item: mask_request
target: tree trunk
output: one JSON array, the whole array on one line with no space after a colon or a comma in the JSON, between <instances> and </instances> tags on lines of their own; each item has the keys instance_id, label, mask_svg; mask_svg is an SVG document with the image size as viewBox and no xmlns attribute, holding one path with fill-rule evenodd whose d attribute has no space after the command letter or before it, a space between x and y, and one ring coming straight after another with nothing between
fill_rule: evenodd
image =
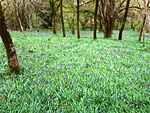
<instances>
[{"instance_id":1,"label":"tree trunk","mask_svg":"<svg viewBox=\"0 0 150 113\"><path fill-rule=\"evenodd\" d=\"M99 25L99 29L98 27L100 33L101 32L103 31L102 21L101 23L101 17L98 17Z\"/></svg>"},{"instance_id":2,"label":"tree trunk","mask_svg":"<svg viewBox=\"0 0 150 113\"><path fill-rule=\"evenodd\" d=\"M73 35L75 35L74 22L75 13L74 15L73 13L72 24L71 30Z\"/></svg>"},{"instance_id":3,"label":"tree trunk","mask_svg":"<svg viewBox=\"0 0 150 113\"><path fill-rule=\"evenodd\" d=\"M112 35L115 22L117 16L116 7L116 1L114 0L100 0L100 5L99 10L101 19L103 24L103 28L104 38L111 37Z\"/></svg>"},{"instance_id":4,"label":"tree trunk","mask_svg":"<svg viewBox=\"0 0 150 113\"><path fill-rule=\"evenodd\" d=\"M19 16L19 12L17 10L17 16L20 27L21 30L23 34L23 36L25 36L24 29L23 25L22 24L21 20Z\"/></svg>"},{"instance_id":5,"label":"tree trunk","mask_svg":"<svg viewBox=\"0 0 150 113\"><path fill-rule=\"evenodd\" d=\"M10 71L10 73L12 73L19 74L21 71L19 65L18 59L17 58L16 51L13 44L11 37L8 31L7 32L7 27L5 21L4 14L3 16L2 6L0 2L0 35L4 44L6 50L8 62L9 67Z\"/></svg>"},{"instance_id":6,"label":"tree trunk","mask_svg":"<svg viewBox=\"0 0 150 113\"><path fill-rule=\"evenodd\" d=\"M122 34L124 29L125 23L127 16L130 3L130 0L127 0L125 12L122 24L121 28L119 32L119 35L118 40L122 40Z\"/></svg>"},{"instance_id":7,"label":"tree trunk","mask_svg":"<svg viewBox=\"0 0 150 113\"><path fill-rule=\"evenodd\" d=\"M29 22L30 32L34 31L33 30L33 24L32 20L33 22L32 15L31 13L29 16Z\"/></svg>"},{"instance_id":8,"label":"tree trunk","mask_svg":"<svg viewBox=\"0 0 150 113\"><path fill-rule=\"evenodd\" d=\"M64 24L63 15L62 2L62 0L60 0L60 7L61 19L62 27L63 33L63 37L66 37Z\"/></svg>"},{"instance_id":9,"label":"tree trunk","mask_svg":"<svg viewBox=\"0 0 150 113\"><path fill-rule=\"evenodd\" d=\"M149 34L150 37L150 21L149 14L147 6L148 4L147 5L147 0L144 0L145 9L146 11L147 19L147 23Z\"/></svg>"},{"instance_id":10,"label":"tree trunk","mask_svg":"<svg viewBox=\"0 0 150 113\"><path fill-rule=\"evenodd\" d=\"M96 37L97 25L97 17L98 5L98 1L100 0L96 0L95 8L94 21L94 32L93 37L96 41Z\"/></svg>"},{"instance_id":11,"label":"tree trunk","mask_svg":"<svg viewBox=\"0 0 150 113\"><path fill-rule=\"evenodd\" d=\"M143 47L145 47L145 36L143 31Z\"/></svg>"},{"instance_id":12,"label":"tree trunk","mask_svg":"<svg viewBox=\"0 0 150 113\"><path fill-rule=\"evenodd\" d=\"M81 27L82 25L82 27L83 32L86 28L86 23L81 21L80 20Z\"/></svg>"},{"instance_id":13,"label":"tree trunk","mask_svg":"<svg viewBox=\"0 0 150 113\"><path fill-rule=\"evenodd\" d=\"M143 21L142 27L141 28L139 37L139 41L141 41L141 38L143 30L145 23L146 16L145 14Z\"/></svg>"},{"instance_id":14,"label":"tree trunk","mask_svg":"<svg viewBox=\"0 0 150 113\"><path fill-rule=\"evenodd\" d=\"M105 27L107 28L104 28L103 33L104 31L104 37L107 38L112 36L113 30L113 26L109 28Z\"/></svg>"},{"instance_id":15,"label":"tree trunk","mask_svg":"<svg viewBox=\"0 0 150 113\"><path fill-rule=\"evenodd\" d=\"M79 0L77 0L77 38L80 39L80 34L79 21Z\"/></svg>"},{"instance_id":16,"label":"tree trunk","mask_svg":"<svg viewBox=\"0 0 150 113\"><path fill-rule=\"evenodd\" d=\"M36 26L36 31L39 32L40 31L39 28L39 20L37 15L37 11L36 14L36 23L35 28Z\"/></svg>"},{"instance_id":17,"label":"tree trunk","mask_svg":"<svg viewBox=\"0 0 150 113\"><path fill-rule=\"evenodd\" d=\"M90 20L90 31L94 30L93 29L93 26L92 17Z\"/></svg>"},{"instance_id":18,"label":"tree trunk","mask_svg":"<svg viewBox=\"0 0 150 113\"><path fill-rule=\"evenodd\" d=\"M23 34L23 36L25 36L24 29L24 24L23 26L24 18L24 9L22 7L23 12L22 13L22 18L21 20L21 15L19 11L19 7L20 8L17 4L16 0L14 0L14 4L13 2L15 8L16 14L20 28L20 29ZM24 3L24 0L23 1ZM24 5L23 6L24 8Z\"/></svg>"},{"instance_id":19,"label":"tree trunk","mask_svg":"<svg viewBox=\"0 0 150 113\"><path fill-rule=\"evenodd\" d=\"M56 26L55 19L55 15L53 15L52 18L52 30L53 34L56 34Z\"/></svg>"},{"instance_id":20,"label":"tree trunk","mask_svg":"<svg viewBox=\"0 0 150 113\"><path fill-rule=\"evenodd\" d=\"M71 16L71 19L68 18L67 20L69 25L69 29L70 28L73 36L75 34L74 25L74 14L72 18Z\"/></svg>"}]
</instances>

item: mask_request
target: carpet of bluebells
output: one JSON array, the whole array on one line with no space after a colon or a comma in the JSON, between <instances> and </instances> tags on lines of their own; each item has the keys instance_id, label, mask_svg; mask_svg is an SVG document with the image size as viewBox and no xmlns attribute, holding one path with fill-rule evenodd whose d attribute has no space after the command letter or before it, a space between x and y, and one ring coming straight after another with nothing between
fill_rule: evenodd
<instances>
[{"instance_id":1,"label":"carpet of bluebells","mask_svg":"<svg viewBox=\"0 0 150 113\"><path fill-rule=\"evenodd\" d=\"M150 39L146 38L145 47L143 47L142 42L138 42L138 33L131 31L125 31L123 37L123 41L118 41L118 31L114 31L112 38L104 39L103 34L98 32L97 35L98 39L96 41L92 39L93 35L93 31L81 31L81 39L77 41L76 35L73 35L69 32L67 32L67 37L63 39L61 31L54 35L50 31L34 32L27 32L24 38L20 32L10 32L16 49L19 62L23 73L20 75L9 74L7 59L3 43L0 44L0 72L4 72L4 74L0 75L0 113L5 113L9 112L14 113L18 112L21 113L37 112L44 113L60 112L65 113L111 113L125 113L133 112L150 113Z\"/></svg>"}]
</instances>

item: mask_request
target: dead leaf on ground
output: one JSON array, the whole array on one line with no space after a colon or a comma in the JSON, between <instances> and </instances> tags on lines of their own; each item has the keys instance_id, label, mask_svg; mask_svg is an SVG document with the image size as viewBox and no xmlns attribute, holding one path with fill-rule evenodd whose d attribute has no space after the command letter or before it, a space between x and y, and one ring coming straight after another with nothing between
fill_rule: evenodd
<instances>
[{"instance_id":1,"label":"dead leaf on ground","mask_svg":"<svg viewBox=\"0 0 150 113\"><path fill-rule=\"evenodd\" d=\"M2 72L0 72L0 75L5 74Z\"/></svg>"},{"instance_id":2,"label":"dead leaf on ground","mask_svg":"<svg viewBox=\"0 0 150 113\"><path fill-rule=\"evenodd\" d=\"M0 100L5 99L8 97L5 95L1 98L0 99Z\"/></svg>"}]
</instances>

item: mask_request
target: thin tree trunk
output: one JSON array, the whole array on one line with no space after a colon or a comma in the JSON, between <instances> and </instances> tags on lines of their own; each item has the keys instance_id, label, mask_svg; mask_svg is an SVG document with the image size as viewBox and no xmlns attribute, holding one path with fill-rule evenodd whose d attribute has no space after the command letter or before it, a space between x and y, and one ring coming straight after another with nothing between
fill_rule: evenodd
<instances>
[{"instance_id":1,"label":"thin tree trunk","mask_svg":"<svg viewBox=\"0 0 150 113\"><path fill-rule=\"evenodd\" d=\"M143 47L145 47L145 36L143 31Z\"/></svg>"},{"instance_id":2,"label":"thin tree trunk","mask_svg":"<svg viewBox=\"0 0 150 113\"><path fill-rule=\"evenodd\" d=\"M64 24L63 15L62 2L62 0L60 0L60 7L61 19L62 27L63 33L63 37L66 37Z\"/></svg>"},{"instance_id":3,"label":"thin tree trunk","mask_svg":"<svg viewBox=\"0 0 150 113\"><path fill-rule=\"evenodd\" d=\"M93 29L92 17L90 20L90 31L94 30Z\"/></svg>"},{"instance_id":4,"label":"thin tree trunk","mask_svg":"<svg viewBox=\"0 0 150 113\"><path fill-rule=\"evenodd\" d=\"M96 37L97 25L97 17L98 5L98 1L100 0L96 0L95 8L94 21L94 32L93 37L96 41Z\"/></svg>"},{"instance_id":5,"label":"thin tree trunk","mask_svg":"<svg viewBox=\"0 0 150 113\"><path fill-rule=\"evenodd\" d=\"M36 23L35 28L36 26L36 31L39 32L40 31L39 28L39 20L37 15L37 11L36 14Z\"/></svg>"},{"instance_id":6,"label":"thin tree trunk","mask_svg":"<svg viewBox=\"0 0 150 113\"><path fill-rule=\"evenodd\" d=\"M20 27L23 34L24 37L25 35L24 30L21 20L19 16L19 12L17 10L17 16Z\"/></svg>"},{"instance_id":7,"label":"thin tree trunk","mask_svg":"<svg viewBox=\"0 0 150 113\"><path fill-rule=\"evenodd\" d=\"M71 28L73 36L75 33L74 24L74 20L75 14L73 14L72 23L72 28Z\"/></svg>"},{"instance_id":8,"label":"thin tree trunk","mask_svg":"<svg viewBox=\"0 0 150 113\"><path fill-rule=\"evenodd\" d=\"M125 23L127 16L130 3L130 0L127 0L127 2L124 16L121 28L119 34L118 40L122 40L122 34L124 29Z\"/></svg>"},{"instance_id":9,"label":"thin tree trunk","mask_svg":"<svg viewBox=\"0 0 150 113\"><path fill-rule=\"evenodd\" d=\"M19 24L21 31L23 34L23 36L25 36L23 23L22 24L21 18L19 12L19 6L17 6L17 4L16 0L14 0L14 5L16 13L16 14ZM23 1L24 3L24 0ZM22 19L23 19L23 18L22 17Z\"/></svg>"},{"instance_id":10,"label":"thin tree trunk","mask_svg":"<svg viewBox=\"0 0 150 113\"><path fill-rule=\"evenodd\" d=\"M135 30L135 26L134 22L131 22L131 28L134 32Z\"/></svg>"},{"instance_id":11,"label":"thin tree trunk","mask_svg":"<svg viewBox=\"0 0 150 113\"><path fill-rule=\"evenodd\" d=\"M10 73L12 73L19 74L21 71L19 65L18 59L17 58L16 51L13 44L11 37L7 29L6 22L5 24L5 19L3 14L1 2L0 3L0 35L4 44L6 50L8 62L9 67L10 71Z\"/></svg>"},{"instance_id":12,"label":"thin tree trunk","mask_svg":"<svg viewBox=\"0 0 150 113\"><path fill-rule=\"evenodd\" d=\"M79 21L79 0L77 0L77 38L80 39L80 34Z\"/></svg>"},{"instance_id":13,"label":"thin tree trunk","mask_svg":"<svg viewBox=\"0 0 150 113\"><path fill-rule=\"evenodd\" d=\"M30 32L34 31L33 30L33 24L32 20L33 22L32 15L30 13L29 18L29 22Z\"/></svg>"},{"instance_id":14,"label":"thin tree trunk","mask_svg":"<svg viewBox=\"0 0 150 113\"><path fill-rule=\"evenodd\" d=\"M72 18L71 16L71 20L67 19L69 26L69 27L71 30L73 36L75 34L74 25L74 14Z\"/></svg>"},{"instance_id":15,"label":"thin tree trunk","mask_svg":"<svg viewBox=\"0 0 150 113\"><path fill-rule=\"evenodd\" d=\"M56 34L56 28L55 19L55 15L53 15L52 18L52 28L53 34Z\"/></svg>"},{"instance_id":16,"label":"thin tree trunk","mask_svg":"<svg viewBox=\"0 0 150 113\"><path fill-rule=\"evenodd\" d=\"M149 34L150 37L150 21L149 14L147 6L148 4L147 5L147 0L144 0L145 9L146 11L147 18L147 22Z\"/></svg>"},{"instance_id":17,"label":"thin tree trunk","mask_svg":"<svg viewBox=\"0 0 150 113\"><path fill-rule=\"evenodd\" d=\"M145 23L146 16L145 14L143 21L142 27L141 28L139 37L139 41L141 41L141 38L143 30Z\"/></svg>"},{"instance_id":18,"label":"thin tree trunk","mask_svg":"<svg viewBox=\"0 0 150 113\"><path fill-rule=\"evenodd\" d=\"M101 20L101 17L98 17L99 25L99 32L102 32L103 31L102 27L103 28Z\"/></svg>"}]
</instances>

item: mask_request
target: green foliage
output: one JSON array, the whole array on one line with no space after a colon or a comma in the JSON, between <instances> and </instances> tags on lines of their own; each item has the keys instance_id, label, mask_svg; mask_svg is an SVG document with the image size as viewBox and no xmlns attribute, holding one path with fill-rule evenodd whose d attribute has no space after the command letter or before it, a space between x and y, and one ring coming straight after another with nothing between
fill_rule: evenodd
<instances>
[{"instance_id":1,"label":"green foliage","mask_svg":"<svg viewBox=\"0 0 150 113\"><path fill-rule=\"evenodd\" d=\"M150 112L149 108L150 102L150 56L149 57L150 49L150 40L146 38L146 47L143 48L141 43L138 42L136 37L131 35L136 33L135 32L129 31L124 31L123 40L121 41L116 40L118 36L118 31L114 31L113 37L108 39L104 39L102 33L97 33L98 40L92 40L93 32L89 31L81 31L81 39L77 41L76 37L67 32L68 36L64 39L61 32L54 36L51 32L46 32L26 32L26 37L23 37L21 33L17 32L11 32L14 43L21 68L23 72L21 75L12 75L6 74L9 72L5 50L3 44L0 44L0 71L6 72L0 78L0 98L6 95L7 98L0 100L0 113L13 112L11 113L20 112L26 113L31 112L64 112L62 113L71 112L117 112L139 112L146 113Z\"/></svg>"}]
</instances>

